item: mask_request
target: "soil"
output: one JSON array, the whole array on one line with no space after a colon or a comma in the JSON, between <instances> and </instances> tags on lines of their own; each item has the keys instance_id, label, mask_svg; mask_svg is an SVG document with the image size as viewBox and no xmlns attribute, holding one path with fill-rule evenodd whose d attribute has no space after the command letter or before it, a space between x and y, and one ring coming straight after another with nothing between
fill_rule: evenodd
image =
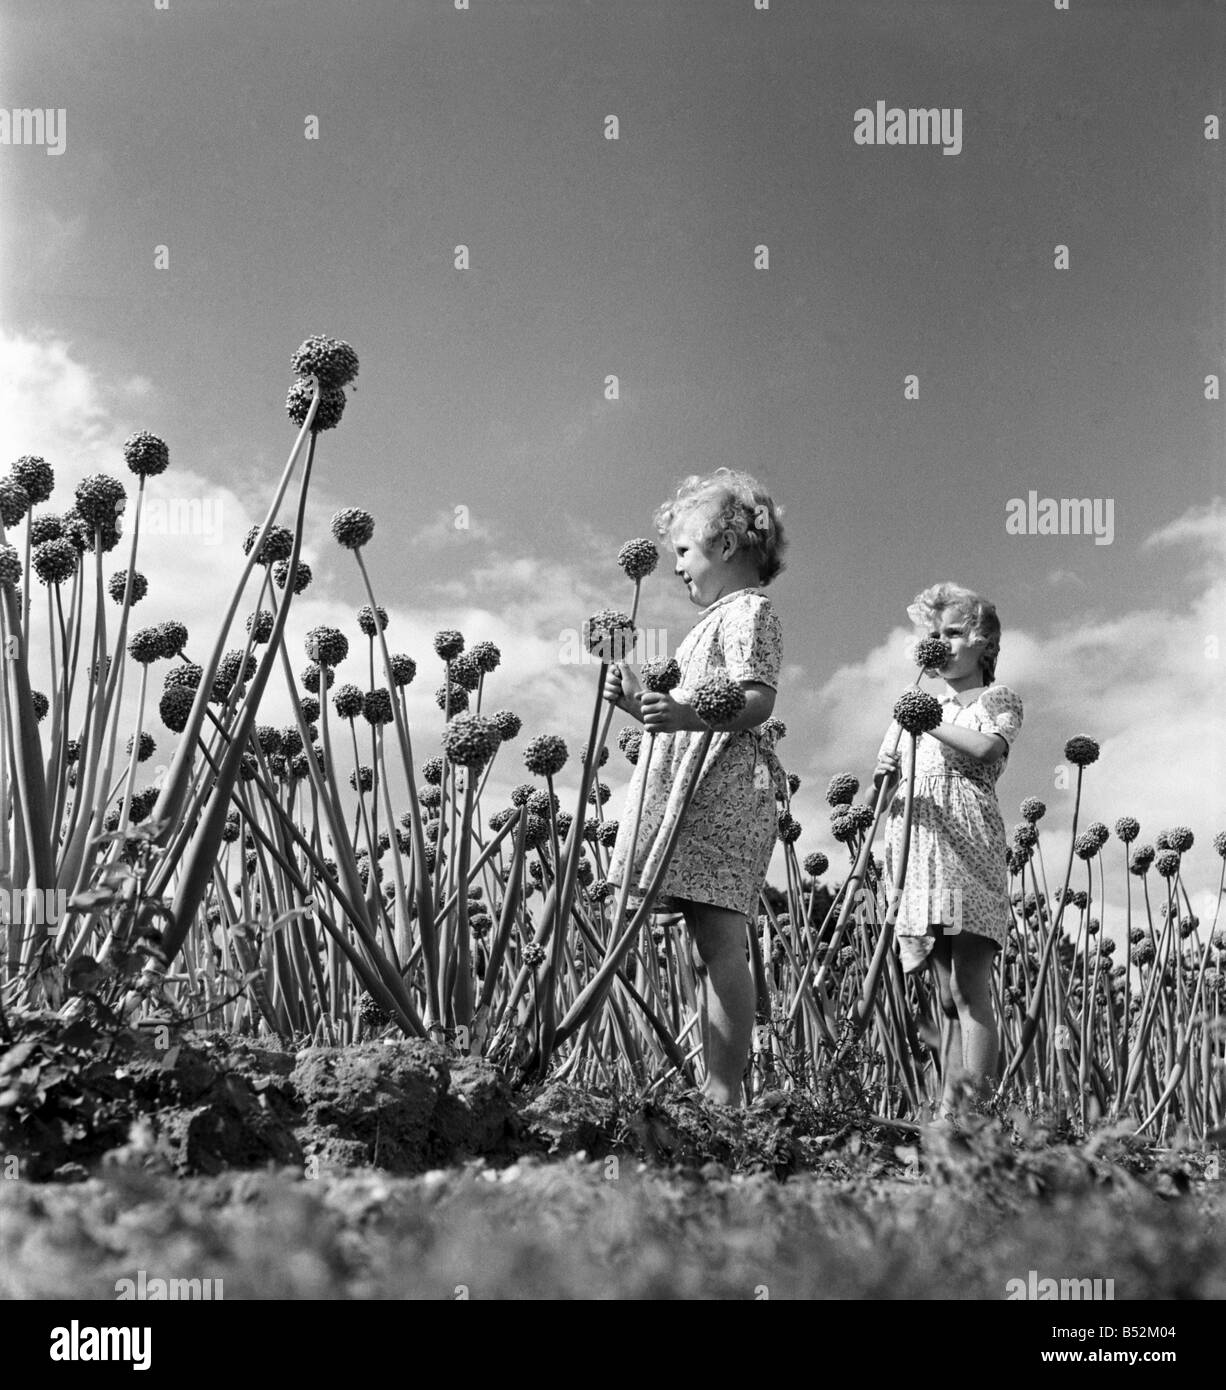
<instances>
[{"instance_id":1,"label":"soil","mask_svg":"<svg viewBox=\"0 0 1226 1390\"><path fill-rule=\"evenodd\" d=\"M149 1046L108 1065L77 1070L46 1087L40 1104L0 1113L0 1152L18 1159L21 1175L32 1180L81 1180L101 1166L136 1166L185 1177L278 1166L302 1167L310 1176L373 1168L404 1177L477 1158L506 1165L525 1157L628 1155L710 1172L766 1172L778 1177L822 1163L831 1124L802 1100L775 1094L744 1113L711 1105L690 1091L643 1098L605 1096L557 1081L516 1092L494 1066L417 1040L371 1042L340 1048L311 1047L296 1053L233 1035L192 1035L164 1052Z\"/></svg>"},{"instance_id":2,"label":"soil","mask_svg":"<svg viewBox=\"0 0 1226 1390\"><path fill-rule=\"evenodd\" d=\"M1071 1136L1012 1114L1005 1122L972 1115L958 1131L886 1122L801 1092L767 1092L748 1111L723 1108L679 1087L613 1095L557 1080L517 1091L493 1065L419 1040L381 1040L338 1048L283 1049L275 1043L232 1035L189 1033L162 1050L139 1036L104 1057L26 1041L0 1054L0 1157L6 1177L77 1182L106 1169L135 1169L184 1178L272 1168L295 1168L308 1178L373 1170L406 1178L475 1161L499 1169L526 1159L630 1158L711 1178L758 1174L781 1180L804 1172L840 1181L911 1182L920 1164L949 1183L974 1175L1042 1194L1057 1190L1069 1179L1127 1186L1141 1179L1163 1196L1185 1192L1207 1159L1171 1153L1169 1163L1127 1127L1109 1127L1079 1148L1067 1148Z\"/></svg>"}]
</instances>

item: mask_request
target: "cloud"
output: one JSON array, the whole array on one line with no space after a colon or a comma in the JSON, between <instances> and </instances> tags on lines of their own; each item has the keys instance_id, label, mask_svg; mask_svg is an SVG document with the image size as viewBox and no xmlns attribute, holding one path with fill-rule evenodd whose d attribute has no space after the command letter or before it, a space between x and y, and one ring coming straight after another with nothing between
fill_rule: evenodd
<instances>
[{"instance_id":1,"label":"cloud","mask_svg":"<svg viewBox=\"0 0 1226 1390\"><path fill-rule=\"evenodd\" d=\"M519 745L507 745L490 782L490 810L511 786L525 779L519 751L532 733L561 732L576 757L589 728L599 666L577 658L575 642L583 618L609 600L575 565L498 548L485 528L451 535L449 512L426 525L413 543L443 545L481 539L480 559L463 583L427 580L415 588L413 604L375 593L389 614L388 649L409 654L418 664L418 677L406 692L417 760L436 754L443 718L433 696L445 676L432 637L442 627L459 627L469 643L491 640L502 650L502 665L487 680L483 709L512 708L525 725ZM130 496L124 540L102 560L104 576L125 567L136 482L123 460L122 442L144 423L128 406L146 393L85 366L63 338L0 332L0 448L9 460L26 453L43 455L56 471L56 488L48 509L61 511L72 504L74 485L87 474L104 471L123 480ZM132 611L132 630L174 616L189 629L188 651L197 662L206 659L245 562L240 542L249 527L259 521L270 491L267 471L240 495L177 461L172 438L170 469L149 482L136 567L149 578L149 595ZM336 556L330 542L322 553L303 547L318 579L293 602L287 626L287 648L295 676L306 666L305 633L320 623L338 627L350 637L351 654L337 670L337 680L369 688L369 647L354 623L355 603L330 595L326 582ZM143 725L157 740L158 752L141 772L152 777L176 744L156 714L163 664L153 665ZM50 690L42 586L37 583L31 661L35 685ZM291 702L278 665L261 706L261 723L291 723ZM310 500L307 534L326 538L335 500L321 495ZM261 576L257 569L238 610L229 645L245 640L245 618L256 606ZM121 743L134 726L136 679L125 682ZM369 760L369 731L360 724L359 748ZM108 602L109 639L113 641L116 611ZM376 654L374 683L384 683Z\"/></svg>"},{"instance_id":2,"label":"cloud","mask_svg":"<svg viewBox=\"0 0 1226 1390\"><path fill-rule=\"evenodd\" d=\"M409 551L421 548L436 550L447 548L457 549L477 541L485 542L492 538L492 528L478 521L473 521L466 506L458 506L449 510L443 509L413 534L408 543Z\"/></svg>"},{"instance_id":3,"label":"cloud","mask_svg":"<svg viewBox=\"0 0 1226 1390\"><path fill-rule=\"evenodd\" d=\"M127 468L122 452L123 441L145 422L128 412L130 400L143 398L153 389L139 378L111 383L76 359L69 343L53 336L28 336L0 331L0 456L10 461L23 453L43 456L53 468L57 485L47 508L60 511L72 506L74 486L89 473L105 472L122 480L128 494L124 539L103 560L104 575L126 564L138 480ZM199 633L216 617L219 596L236 582L243 558L236 542L253 519L235 493L177 461L171 439L171 468L146 484L145 514L137 565L150 578L150 594L133 613L138 625L175 615Z\"/></svg>"},{"instance_id":4,"label":"cloud","mask_svg":"<svg viewBox=\"0 0 1226 1390\"><path fill-rule=\"evenodd\" d=\"M1083 589L1087 588L1084 579L1074 571L1057 569L1050 572L1047 576L1047 584L1052 588L1069 587Z\"/></svg>"},{"instance_id":5,"label":"cloud","mask_svg":"<svg viewBox=\"0 0 1226 1390\"><path fill-rule=\"evenodd\" d=\"M1194 574L1200 588L1189 604L1138 609L1118 616L1074 619L1046 633L1015 629L1004 632L998 678L1023 696L1026 720L997 789L1007 829L1018 821L1017 806L1026 795L1039 795L1050 808L1042 826L1048 846L1048 875L1064 870L1075 782L1063 760L1064 743L1074 734L1088 734L1102 746L1099 760L1085 771L1079 826L1097 818L1111 825L1125 813L1140 819L1144 841L1173 824L1189 824L1198 836L1188 859L1188 885L1201 916L1212 917L1218 863L1210 842L1226 824L1226 655L1220 639L1226 634L1226 546L1223 542L1224 505L1218 498L1172 519L1140 545L1141 556L1161 548L1187 544L1208 555L1208 566ZM833 879L844 874L845 851L830 840L823 791L834 772L851 771L866 784L895 699L910 678L905 649L911 634L900 627L855 662L843 666L823 684L806 693L794 675L784 685L789 737L779 749L786 766L801 773L806 783L796 800L796 815L806 827L801 849L822 848L830 855ZM1113 839L1108 849L1108 922L1122 915L1122 847ZM808 747L792 738L792 722L802 732L813 729Z\"/></svg>"},{"instance_id":6,"label":"cloud","mask_svg":"<svg viewBox=\"0 0 1226 1390\"><path fill-rule=\"evenodd\" d=\"M1146 537L1141 548L1145 550L1190 543L1204 546L1226 553L1226 502L1216 496L1210 503L1190 509L1170 523Z\"/></svg>"},{"instance_id":7,"label":"cloud","mask_svg":"<svg viewBox=\"0 0 1226 1390\"><path fill-rule=\"evenodd\" d=\"M1216 650L1226 629L1226 507L1218 498L1173 518L1141 543L1137 559L1186 553L1193 597L1181 605L1157 604L1115 616L1076 616L1048 631L1006 630L999 677L1022 695L1027 717L998 789L1007 827L1015 822L1022 797L1040 795L1050 807L1043 828L1055 875L1072 812L1072 787L1060 785L1064 742L1074 734L1089 734L1101 743L1102 756L1086 773L1080 822L1137 815L1145 840L1174 822L1192 825L1198 840L1189 860L1190 885L1202 917L1212 910L1202 885L1217 877L1211 837L1226 825L1226 701L1223 690L1226 655ZM576 658L578 630L591 611L629 604L630 590L613 561L617 544L579 519L551 534L548 547L490 524L459 578L434 577L425 565L408 598L375 592L389 612L388 647L414 657L419 674L407 693L417 762L437 753L442 717L433 696L444 675L432 643L440 627L459 627L469 643L491 639L502 651L502 665L487 681L484 709L511 708L524 720L521 740L502 750L487 792L486 815L523 779L521 747L535 732L560 732L576 760L595 709L597 665ZM0 443L10 460L23 452L44 455L57 471L56 508L70 505L73 485L88 472L109 471L136 491L122 458L122 441L145 423L138 414L143 395L84 365L62 338L0 333ZM805 828L798 852L821 848L830 856L832 881L844 874L845 851L829 837L824 785L835 772L852 771L866 786L894 701L912 678L909 630L897 627L822 683L796 662L784 669L777 711L790 730L779 751L785 766L803 777L793 810ZM148 485L149 508L137 566L150 577L150 595L133 613L137 627L174 616L188 625L194 658L206 656L243 564L240 540L267 498L268 472L240 494L179 462L171 439L171 469ZM292 606L286 638L295 675L308 663L303 642L310 626L327 623L348 633L352 651L336 679L368 687L370 655L354 621L355 602L330 588L337 556L326 535L333 501L322 493L311 501L306 556L319 578ZM647 603L666 625L662 641L673 652L694 616L664 572ZM413 544L446 547L475 538L448 529L449 513L426 522ZM290 703L278 669L266 695L261 722L288 724ZM221 511L221 544L174 528L174 510L202 533L206 502ZM630 768L615 749L603 776L614 789L608 813L618 815ZM154 763L167 759L175 743L157 718L155 692L144 722L160 744ZM42 635L31 645L37 683L49 690ZM238 643L258 592L251 587L229 641ZM132 728L135 680L128 681L122 739ZM561 777L564 806L574 796L574 759ZM124 565L127 539L103 564L106 575ZM45 635L45 603L35 602L35 631ZM360 757L369 761L369 733L360 725ZM1123 892L1108 886L1109 915ZM783 882L782 862L777 858L771 879Z\"/></svg>"}]
</instances>

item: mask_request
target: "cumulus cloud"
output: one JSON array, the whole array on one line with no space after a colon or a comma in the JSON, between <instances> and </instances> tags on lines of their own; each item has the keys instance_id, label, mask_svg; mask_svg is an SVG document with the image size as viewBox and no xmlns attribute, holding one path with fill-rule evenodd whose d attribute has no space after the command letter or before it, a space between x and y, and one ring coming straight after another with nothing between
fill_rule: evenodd
<instances>
[{"instance_id":1,"label":"cumulus cloud","mask_svg":"<svg viewBox=\"0 0 1226 1390\"><path fill-rule=\"evenodd\" d=\"M435 632L457 626L470 642L492 640L502 651L502 665L487 679L483 709L511 708L523 718L525 739L545 729L566 736L576 757L588 731L599 669L576 644L583 619L610 599L575 566L510 550L488 531L446 534L454 519L447 513L426 524L411 545L461 544L479 538L481 560L461 583L433 579L427 571L406 603L402 594L374 595L389 612L388 649L413 656L419 672L406 694L418 760L436 754L443 718L433 696L445 673L432 647ZM129 492L128 526L137 482L123 461L122 441L147 422L136 410L157 394L154 382L110 381L78 359L70 344L53 336L34 337L0 331L0 448L9 462L21 454L40 454L55 468L56 488L48 509L62 510L72 505L74 485L85 475L104 471L122 479ZM132 610L132 629L175 617L189 629L188 653L198 662L206 659L245 562L240 542L268 499L268 473L263 473L264 496L245 486L243 496L182 464L170 439L171 467L149 483L136 568L149 578L149 596ZM287 626L287 648L295 675L306 666L305 633L320 623L338 627L350 636L350 656L337 670L337 681L370 686L370 648L355 622L358 603L338 598L330 583L350 558L331 544L328 522L338 502L321 491L309 502L305 557L319 578L294 600ZM158 753L142 771L153 776L173 751L176 739L160 725L156 711L162 663L154 664L143 725L158 741ZM259 716L264 723L290 723L291 705L280 668L271 679ZM526 777L514 743L503 750L489 787L493 798ZM262 572L256 570L238 610L228 645L245 641L245 617L256 608ZM37 637L30 646L34 683L50 690L46 642ZM129 541L128 535L103 560L104 576L125 567ZM135 680L126 682L123 735L135 722ZM35 632L43 632L44 593L35 580ZM369 759L369 733L359 724L361 757ZM374 683L385 683L376 646ZM117 610L107 602L112 643Z\"/></svg>"},{"instance_id":2,"label":"cumulus cloud","mask_svg":"<svg viewBox=\"0 0 1226 1390\"><path fill-rule=\"evenodd\" d=\"M1140 543L1138 563L1159 549L1183 548L1196 590L1189 602L1156 605L1115 616L1073 619L1046 633L1014 628L1003 633L998 679L1023 696L1025 723L997 789L1007 828L1018 822L1018 803L1027 795L1039 795L1050 808L1042 827L1049 843L1067 847L1076 778L1063 761L1064 743L1075 734L1088 734L1101 744L1101 758L1085 772L1080 824L1099 818L1109 825L1126 813L1141 820L1143 841L1174 823L1190 825L1199 839L1189 858L1189 877L1202 914L1212 916L1214 895L1205 887L1219 869L1210 841L1226 824L1226 680L1226 653L1220 650L1226 631L1226 507L1217 499L1174 518ZM805 760L794 765L808 783L798 799L798 817L809 830L801 845L826 849L834 866L845 863L845 852L829 840L823 792L830 774L851 770L866 784L895 699L912 675L905 654L910 633L899 627L855 663L846 664L812 693L788 696L787 704L814 733ZM786 763L794 739L780 748ZM1114 908L1115 890L1108 889L1108 908Z\"/></svg>"},{"instance_id":3,"label":"cumulus cloud","mask_svg":"<svg viewBox=\"0 0 1226 1390\"><path fill-rule=\"evenodd\" d=\"M1198 833L1190 875L1200 885L1217 872L1209 842L1226 823L1224 655L1219 649L1226 627L1226 507L1218 498L1173 517L1139 544L1136 563L1184 563L1187 599L1119 614L1074 617L1048 631L1006 630L998 677L1022 694L1026 721L998 789L1007 827L1015 823L1021 798L1038 794L1050 807L1043 827L1049 843L1064 843L1073 801L1062 750L1069 736L1086 733L1101 742L1102 758L1087 771L1081 821L1136 815L1149 839L1168 824L1187 823ZM437 629L458 626L470 643L490 639L502 649L502 666L488 679L483 708L512 708L524 721L522 740L503 749L490 782L489 810L524 776L519 751L533 732L560 732L577 755L591 724L598 666L584 658L577 639L584 618L599 608L630 605L631 590L613 562L617 543L578 519L551 536L549 549L491 523L475 538L442 514L426 521L411 544L428 552L480 539L459 579L434 574L428 563L416 567L412 590L374 595L389 610L388 647L414 657L420 671L407 694L417 760L436 754L442 717L433 698L444 672L431 644ZM122 463L122 440L159 413L157 382L111 381L86 365L63 339L0 332L0 444L9 460L24 452L44 455L56 470L55 509L70 506L73 485L88 472L105 471L121 477L134 497L136 481ZM875 754L898 694L913 679L909 630L899 627L824 680L797 662L784 669L777 711L790 730L779 749L784 765L804 779L793 809L806 829L797 850L824 849L840 878L846 852L829 838L823 792L831 774L851 770L868 787ZM149 484L150 509L137 565L150 579L150 595L133 613L137 627L174 616L187 624L193 658L206 656L243 565L240 538L260 516L267 493L244 484L241 495L184 464L171 438L171 469ZM336 597L349 557L332 546L327 523L338 502L321 490L310 502L306 556L319 578L292 607L287 642L295 674L307 664L304 636L316 624L336 625L351 637L351 653L336 679L369 686L369 650L354 621L358 601ZM695 616L663 568L645 592L644 607L660 650L674 651ZM177 533L172 524L176 500L185 517L207 518L206 502L224 518L221 538ZM290 704L279 670L270 685L261 720L289 723ZM615 789L609 812L616 815L629 769L616 751L604 776ZM160 743L156 762L168 757L175 743L150 708L144 721ZM244 619L257 603L254 583L240 608L230 644L242 641ZM49 690L42 640L32 645L36 681ZM127 539L103 563L107 575L125 564ZM132 681L126 691L125 734L134 718ZM368 760L369 737L362 726L362 758ZM1201 915L1212 908L1198 886ZM783 882L781 856L771 876Z\"/></svg>"},{"instance_id":4,"label":"cumulus cloud","mask_svg":"<svg viewBox=\"0 0 1226 1390\"><path fill-rule=\"evenodd\" d=\"M441 510L415 532L408 543L411 550L420 548L441 549L445 547L460 547L490 540L492 536L492 528L472 518L468 507L460 505L450 510Z\"/></svg>"},{"instance_id":5,"label":"cumulus cloud","mask_svg":"<svg viewBox=\"0 0 1226 1390\"><path fill-rule=\"evenodd\" d=\"M1226 552L1226 505L1221 497L1215 497L1210 503L1192 508L1144 539L1141 548L1147 550L1188 543L1203 545L1220 553Z\"/></svg>"},{"instance_id":6,"label":"cumulus cloud","mask_svg":"<svg viewBox=\"0 0 1226 1390\"><path fill-rule=\"evenodd\" d=\"M75 356L69 343L55 337L33 337L0 331L0 457L8 463L23 453L43 456L55 471L56 487L47 509L58 512L72 506L74 486L89 473L104 472L121 479L128 493L124 539L102 560L105 575L126 566L137 479L125 467L122 442L137 429L148 427L143 417L130 411L131 397L146 398L150 391L104 380ZM137 626L176 616L198 635L215 623L220 596L233 587L244 559L237 542L253 519L235 493L183 465L171 439L171 467L146 483L146 515L136 567L150 578L150 594L132 613ZM42 586L36 584L35 605L42 598ZM230 544L219 544L218 527Z\"/></svg>"}]
</instances>

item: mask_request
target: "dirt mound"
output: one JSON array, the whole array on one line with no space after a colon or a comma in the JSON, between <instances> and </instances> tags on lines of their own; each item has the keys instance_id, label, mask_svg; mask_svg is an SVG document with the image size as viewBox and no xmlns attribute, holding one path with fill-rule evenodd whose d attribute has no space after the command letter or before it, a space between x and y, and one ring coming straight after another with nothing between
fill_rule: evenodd
<instances>
[{"instance_id":1,"label":"dirt mound","mask_svg":"<svg viewBox=\"0 0 1226 1390\"><path fill-rule=\"evenodd\" d=\"M775 1094L743 1112L712 1105L691 1090L655 1091L648 1096L607 1096L554 1079L530 1091L513 1092L503 1074L482 1059L456 1056L424 1040L381 1041L340 1048L309 1047L297 1053L227 1034L187 1034L159 1048L154 1037L130 1036L107 1057L77 1052L51 1029L0 1054L0 1150L17 1156L23 1177L79 1179L101 1162L196 1177L272 1165L302 1167L309 1176L364 1167L407 1176L479 1157L502 1165L526 1156L621 1155L707 1172L764 1172L780 1178L827 1161L830 1123L805 1096Z\"/></svg>"},{"instance_id":2,"label":"dirt mound","mask_svg":"<svg viewBox=\"0 0 1226 1390\"><path fill-rule=\"evenodd\" d=\"M518 1112L516 1099L504 1075L484 1060L459 1056L448 1061L450 1085L441 1096L432 1119L433 1131L430 1156L434 1164L454 1161L453 1156L489 1157L512 1156L533 1145Z\"/></svg>"},{"instance_id":3,"label":"dirt mound","mask_svg":"<svg viewBox=\"0 0 1226 1390\"><path fill-rule=\"evenodd\" d=\"M74 1056L53 1032L34 1044L22 1043L22 1065L7 1072L8 1102L0 1111L0 1147L17 1156L23 1175L36 1180L52 1177L79 1178L98 1160L137 1164L183 1175L219 1173L228 1169L302 1162L302 1153L292 1128L297 1106L285 1082L293 1060L221 1035L160 1048L152 1035L131 1034L118 1039L109 1057Z\"/></svg>"},{"instance_id":4,"label":"dirt mound","mask_svg":"<svg viewBox=\"0 0 1226 1390\"><path fill-rule=\"evenodd\" d=\"M549 1082L525 1102L521 1114L528 1131L551 1155L560 1156L583 1151L592 1157L602 1157L616 1147L624 1132L618 1106L614 1100L562 1082Z\"/></svg>"},{"instance_id":5,"label":"dirt mound","mask_svg":"<svg viewBox=\"0 0 1226 1390\"><path fill-rule=\"evenodd\" d=\"M344 1048L311 1048L299 1053L290 1079L303 1115L300 1126L308 1167L370 1165L406 1174L424 1168L431 1135L431 1121L450 1080L445 1054L424 1041L410 1040L384 1045L373 1043Z\"/></svg>"},{"instance_id":6,"label":"dirt mound","mask_svg":"<svg viewBox=\"0 0 1226 1390\"><path fill-rule=\"evenodd\" d=\"M409 1176L431 1167L480 1156L513 1158L528 1149L545 1147L526 1135L507 1082L497 1070L479 1059L453 1057L425 1041L411 1040L289 1052L227 1035L194 1035L162 1050L150 1039L130 1038L108 1059L66 1057L54 1037L26 1048L6 1077L8 1104L0 1109L0 1150L17 1158L21 1174L34 1180L83 1178L96 1163L146 1167L187 1177L276 1164L302 1166L310 1173L370 1166Z\"/></svg>"}]
</instances>

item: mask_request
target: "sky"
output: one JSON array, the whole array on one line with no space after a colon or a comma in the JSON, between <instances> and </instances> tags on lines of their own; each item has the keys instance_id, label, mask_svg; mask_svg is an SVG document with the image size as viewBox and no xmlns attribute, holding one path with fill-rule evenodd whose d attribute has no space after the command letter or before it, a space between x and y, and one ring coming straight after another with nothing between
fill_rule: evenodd
<instances>
[{"instance_id":1,"label":"sky","mask_svg":"<svg viewBox=\"0 0 1226 1390\"><path fill-rule=\"evenodd\" d=\"M1178 821L1198 834L1188 876L1212 905L1220 866L1209 842L1226 824L1226 416L1205 381L1226 368L1226 222L1221 140L1206 139L1206 117L1226 115L1226 6L1201 0L1035 0L769 0L469 0L83 0L0 0L0 110L62 110L63 147L0 143L0 464L31 452L53 463L60 507L86 472L124 473L120 444L136 428L167 439L172 468L151 487L150 501L211 504L197 534L148 534L138 563L152 583L139 620L179 617L207 650L242 564L241 538L262 514L295 434L283 411L292 351L315 332L352 342L362 367L340 428L320 437L305 548L317 580L293 606L291 651L315 622L335 622L355 639L361 577L327 532L337 507L367 507L378 524L367 558L393 646L420 662L411 707L421 757L437 748L435 630L451 626L503 649L488 699L580 748L587 735L596 671L567 659L584 616L631 599L614 557L686 475L729 464L760 476L785 510L789 566L769 589L784 629L780 757L799 777L800 849L831 853L823 789L836 771L868 777L896 695L911 681L906 606L922 587L951 578L996 602L1004 629L997 679L1022 695L1027 717L998 790L1007 827L1024 795L1042 796L1057 836L1072 813L1061 750L1074 733L1097 738L1103 757L1087 772L1083 819L1137 815L1145 838ZM857 112L878 105L960 112L961 148L856 143ZM1030 495L1110 504L1111 537L1007 533L1009 501ZM644 586L640 619L671 652L697 616L667 562ZM491 791L523 780L514 748ZM271 691L268 722L285 722L284 692ZM609 765L616 803L629 768Z\"/></svg>"}]
</instances>

